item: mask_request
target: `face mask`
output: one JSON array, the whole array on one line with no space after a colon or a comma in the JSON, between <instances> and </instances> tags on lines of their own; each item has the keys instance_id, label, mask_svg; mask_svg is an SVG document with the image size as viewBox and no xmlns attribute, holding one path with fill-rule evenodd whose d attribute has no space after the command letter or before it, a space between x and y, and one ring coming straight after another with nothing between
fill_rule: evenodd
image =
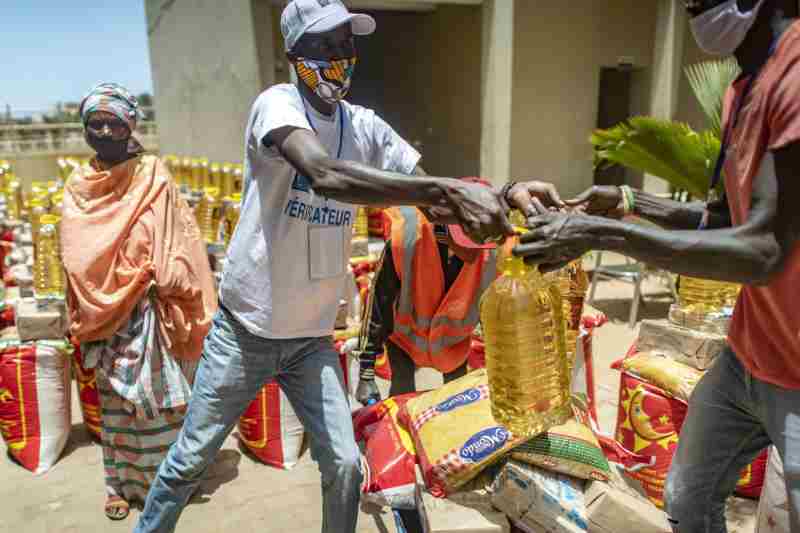
<instances>
[{"instance_id":1,"label":"face mask","mask_svg":"<svg viewBox=\"0 0 800 533\"><path fill-rule=\"evenodd\" d=\"M119 140L114 140L109 137L100 137L87 133L86 139L91 148L96 152L98 157L101 161L112 162L120 162L128 157L129 139Z\"/></svg>"},{"instance_id":2,"label":"face mask","mask_svg":"<svg viewBox=\"0 0 800 533\"><path fill-rule=\"evenodd\" d=\"M729 0L691 19L690 24L696 40L701 49L710 54L725 56L733 54L745 40L747 34L754 24L764 0L759 1L754 8L747 12L743 13L738 8L737 0Z\"/></svg>"},{"instance_id":3,"label":"face mask","mask_svg":"<svg viewBox=\"0 0 800 533\"><path fill-rule=\"evenodd\" d=\"M295 67L298 78L306 85L315 92L318 97L328 104L335 104L344 98L349 91L356 61L356 57L352 58L328 61L315 60L300 58L295 61Z\"/></svg>"}]
</instances>

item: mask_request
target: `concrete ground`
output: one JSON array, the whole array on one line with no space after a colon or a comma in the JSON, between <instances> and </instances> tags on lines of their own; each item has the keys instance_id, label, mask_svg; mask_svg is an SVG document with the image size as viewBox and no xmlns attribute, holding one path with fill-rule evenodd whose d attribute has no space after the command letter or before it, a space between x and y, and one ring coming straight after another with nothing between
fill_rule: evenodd
<instances>
[{"instance_id":1,"label":"concrete ground","mask_svg":"<svg viewBox=\"0 0 800 533\"><path fill-rule=\"evenodd\" d=\"M293 471L283 472L256 463L240 452L235 436L227 439L216 463L203 483L201 494L186 509L176 531L187 533L313 532L319 530L321 502L318 470L307 454ZM138 513L134 510L125 522L111 522L104 517L102 507L104 498L101 450L89 438L80 420L80 410L73 393L73 429L69 446L61 460L51 472L37 478L7 460L3 454L0 464L0 532L50 533L87 532L131 532ZM610 363L624 355L634 338L636 332L628 328L627 319L633 287L622 282L609 281L600 283L596 296L595 307L609 316L610 322L596 333L594 348L600 424L606 432L613 432L617 417L618 373L609 369ZM664 318L671 301L666 286L652 279L645 284L646 304L640 310L640 318ZM390 514L361 514L358 532L395 532ZM738 500L731 533L753 532L754 503ZM435 387L442 381L435 373L422 371L418 379L418 387ZM5 446L0 443L0 452L5 452Z\"/></svg>"}]
</instances>

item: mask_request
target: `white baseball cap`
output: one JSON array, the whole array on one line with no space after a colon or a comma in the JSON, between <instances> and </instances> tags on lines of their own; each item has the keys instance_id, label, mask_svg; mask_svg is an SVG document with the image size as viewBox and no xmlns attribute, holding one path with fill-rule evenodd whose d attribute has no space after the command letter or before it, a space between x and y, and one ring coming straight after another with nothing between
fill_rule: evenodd
<instances>
[{"instance_id":1,"label":"white baseball cap","mask_svg":"<svg viewBox=\"0 0 800 533\"><path fill-rule=\"evenodd\" d=\"M281 18L281 30L284 38L286 51L291 51L299 39L306 33L325 33L342 25L349 22L354 35L368 35L374 32L376 28L376 23L373 17L365 14L351 14L341 0L291 0L283 12Z\"/></svg>"}]
</instances>

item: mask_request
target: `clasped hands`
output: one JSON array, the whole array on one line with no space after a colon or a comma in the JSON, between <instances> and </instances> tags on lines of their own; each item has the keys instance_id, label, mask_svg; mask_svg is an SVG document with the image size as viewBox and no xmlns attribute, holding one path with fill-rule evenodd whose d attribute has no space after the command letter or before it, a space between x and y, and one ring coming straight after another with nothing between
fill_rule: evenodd
<instances>
[{"instance_id":1,"label":"clasped hands","mask_svg":"<svg viewBox=\"0 0 800 533\"><path fill-rule=\"evenodd\" d=\"M448 208L434 207L426 209L426 216L437 222L459 222L469 236L477 242L501 240L516 233L508 219L509 209L518 209L526 218L528 231L520 239L520 244L514 248L514 254L524 258L526 263L539 265L543 272L558 269L592 249L593 232L604 223L601 218L621 218L623 214L623 201L621 188L610 186L593 186L574 198L563 201L553 184L540 181L526 181L509 184L501 188L490 188L471 183L467 183L457 189Z\"/></svg>"}]
</instances>

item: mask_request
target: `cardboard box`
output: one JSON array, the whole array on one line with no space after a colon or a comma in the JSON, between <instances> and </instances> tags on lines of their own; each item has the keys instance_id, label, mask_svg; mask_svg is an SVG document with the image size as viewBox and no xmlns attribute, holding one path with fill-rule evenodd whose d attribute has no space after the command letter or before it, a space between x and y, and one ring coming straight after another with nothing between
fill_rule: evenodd
<instances>
[{"instance_id":1,"label":"cardboard box","mask_svg":"<svg viewBox=\"0 0 800 533\"><path fill-rule=\"evenodd\" d=\"M19 301L16 307L16 326L20 340L25 341L55 339L62 339L66 334L68 327L68 322L66 312L66 307L63 300L50 302L45 306L40 306L35 300L27 298Z\"/></svg>"},{"instance_id":2,"label":"cardboard box","mask_svg":"<svg viewBox=\"0 0 800 533\"><path fill-rule=\"evenodd\" d=\"M584 496L587 510L588 533L636 533L640 532L657 533L671 533L672 531L665 513L648 502L620 490L604 482L592 481L587 486Z\"/></svg>"},{"instance_id":3,"label":"cardboard box","mask_svg":"<svg viewBox=\"0 0 800 533\"><path fill-rule=\"evenodd\" d=\"M585 483L581 480L514 461L510 461L506 464L495 482L492 504L503 512L521 529L530 533L582 533L587 531L586 511L583 491Z\"/></svg>"},{"instance_id":4,"label":"cardboard box","mask_svg":"<svg viewBox=\"0 0 800 533\"><path fill-rule=\"evenodd\" d=\"M504 514L493 509L488 497L483 505L464 506L449 500L435 498L426 492L421 492L418 496L418 505L425 533L510 533L511 529L508 520Z\"/></svg>"},{"instance_id":5,"label":"cardboard box","mask_svg":"<svg viewBox=\"0 0 800 533\"><path fill-rule=\"evenodd\" d=\"M636 346L639 351L648 351L662 354L700 370L707 370L715 359L726 347L726 339L724 335L699 331L679 326L672 323L666 320L646 320L642 321Z\"/></svg>"}]
</instances>

